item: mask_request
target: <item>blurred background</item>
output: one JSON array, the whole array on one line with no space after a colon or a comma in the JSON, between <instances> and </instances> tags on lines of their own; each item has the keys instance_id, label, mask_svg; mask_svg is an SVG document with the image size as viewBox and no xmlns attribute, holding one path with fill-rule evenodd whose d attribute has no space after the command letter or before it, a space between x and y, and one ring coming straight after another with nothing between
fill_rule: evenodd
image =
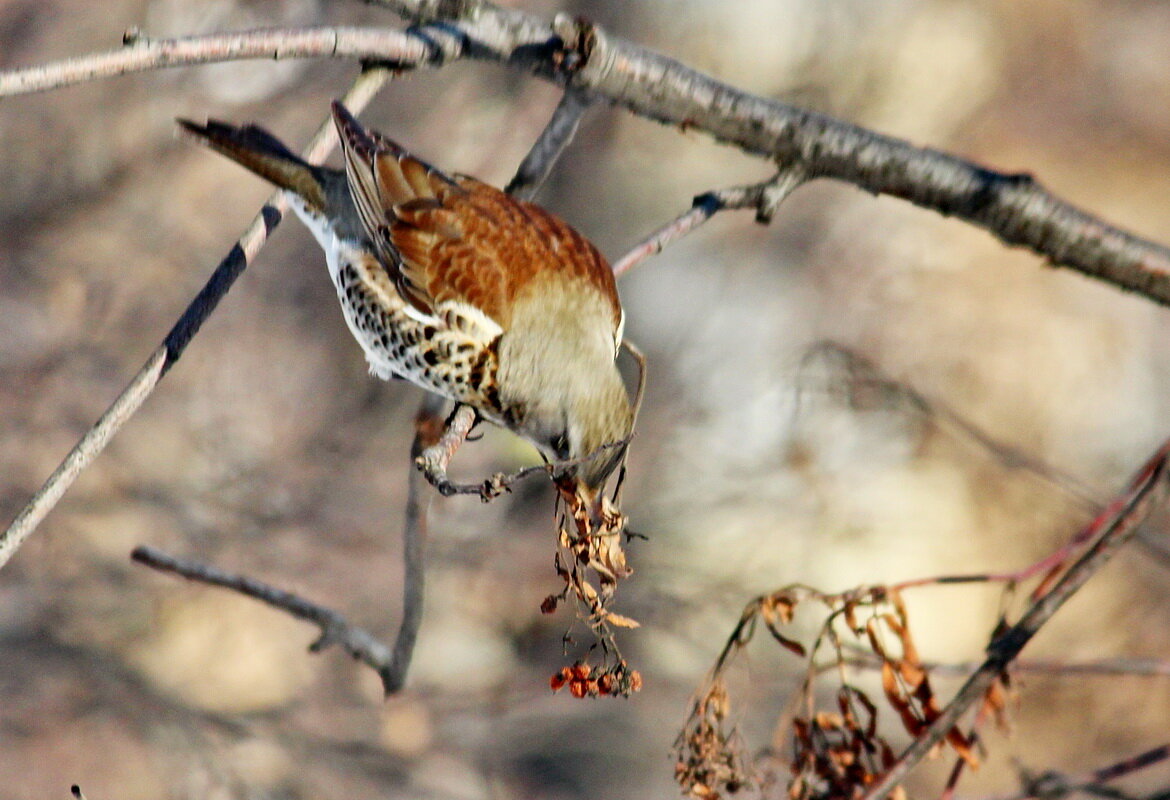
<instances>
[{"instance_id":1,"label":"blurred background","mask_svg":"<svg viewBox=\"0 0 1170 800\"><path fill-rule=\"evenodd\" d=\"M1084 523L1170 431L1170 317L1164 309L1001 246L983 231L845 186L815 184L792 195L768 229L743 212L723 214L622 281L629 335L650 355L650 389L633 452L624 508L645 539L628 547L636 574L622 585L617 609L644 624L621 639L646 688L630 700L579 701L548 690L570 614L540 615L540 599L557 590L552 487L537 479L487 506L470 497L432 501L427 614L407 691L384 703L376 677L338 652L307 654L314 629L246 599L157 575L127 559L140 542L260 578L335 608L389 642L400 608L402 510L417 389L373 380L345 327L316 245L295 220L281 227L155 394L0 575L0 798L63 798L75 782L92 798L615 798L675 796L670 749L695 690L751 597L796 581L828 591L931 575L1017 568L1050 551ZM299 148L357 72L353 64L260 61L121 78L0 102L0 398L0 515L5 525L146 359L270 191L257 178L174 137L174 116L260 122ZM1030 171L1060 196L1142 235L1170 244L1170 5L1154 0L810 0L515 2L540 15L573 12L751 91L797 103L1007 171ZM767 178L769 166L709 140L597 107L539 197L616 258L708 189ZM1014 791L1017 766L1082 773L1164 742L1170 714L1167 678L1023 675L1012 735L990 734L988 763L960 786L965 797ZM440 166L505 184L557 101L553 87L492 64L465 63L400 79L380 95L363 119ZM326 0L0 0L0 68L24 66L115 47L132 25L155 37L273 25L399 23L386 11ZM1028 658L1169 657L1170 586L1163 521L1090 583L1025 652ZM978 658L1002 603L998 589L950 586L907 595L923 656L952 662ZM732 673L733 718L751 752L767 746L803 665L761 638ZM454 474L469 480L535 460L529 447L492 430L458 454ZM1165 764L1125 784L1136 791L1170 784ZM933 792L947 763L916 772L913 793Z\"/></svg>"}]
</instances>

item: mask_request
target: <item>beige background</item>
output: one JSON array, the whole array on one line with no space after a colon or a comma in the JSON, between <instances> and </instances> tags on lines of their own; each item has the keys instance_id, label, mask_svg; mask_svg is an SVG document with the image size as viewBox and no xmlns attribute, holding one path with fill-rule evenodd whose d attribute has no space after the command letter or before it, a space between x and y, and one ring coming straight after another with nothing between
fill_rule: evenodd
<instances>
[{"instance_id":1,"label":"beige background","mask_svg":"<svg viewBox=\"0 0 1170 800\"><path fill-rule=\"evenodd\" d=\"M669 750L693 690L752 594L799 581L827 590L936 574L1014 568L1051 550L1091 514L1081 495L1103 501L1168 433L1168 312L1001 246L982 231L846 187L816 184L793 195L768 230L728 213L622 281L630 334L652 357L650 392L633 457L626 510L649 540L630 547L637 574L623 585L620 609L645 625L622 639L647 688L630 701L575 701L547 690L568 616L541 617L539 601L554 589L552 491L538 481L486 507L471 498L434 501L427 616L408 691L383 704L374 677L339 653L307 655L312 629L257 604L132 568L126 553L143 542L251 574L331 605L390 640L399 608L401 510L416 389L373 381L345 328L313 240L295 221L282 227L157 392L0 576L0 798L61 798L78 782L92 800L255 797L612 798L673 796ZM258 121L299 147L356 71L346 63L256 62L123 78L0 102L0 514L7 522L155 347L269 190L234 166L174 138L173 116ZM1009 171L1030 170L1061 196L1156 241L1170 242L1170 9L1164 3L1075 0L760 0L520 3L544 15L565 8L757 93L788 100ZM766 178L768 166L693 135L598 108L539 198L616 257L707 189ZM991 734L989 764L962 787L968 797L1013 790L1013 763L1080 773L1164 742L1170 716L1168 679L1029 675L1022 682L1013 737ZM557 101L552 87L488 64L460 64L393 84L363 118L437 164L504 184ZM358 3L164 0L0 1L0 67L9 68L113 47L135 24L155 36L275 24L394 22ZM1131 548L1081 593L1026 652L1032 658L1168 657L1170 576L1148 549ZM925 656L952 661L978 657L1000 602L995 589L941 587L910 595L912 619ZM735 675L736 718L752 748L764 746L801 665L761 640ZM925 412L895 392L852 395L843 362L811 347L826 338L852 349L933 401ZM458 455L456 473L470 478L533 460L531 451L507 434L493 432ZM964 431L953 415L1052 469L1020 469ZM1167 785L1165 765L1130 783L1136 789ZM920 793L936 785L939 766L921 772Z\"/></svg>"}]
</instances>

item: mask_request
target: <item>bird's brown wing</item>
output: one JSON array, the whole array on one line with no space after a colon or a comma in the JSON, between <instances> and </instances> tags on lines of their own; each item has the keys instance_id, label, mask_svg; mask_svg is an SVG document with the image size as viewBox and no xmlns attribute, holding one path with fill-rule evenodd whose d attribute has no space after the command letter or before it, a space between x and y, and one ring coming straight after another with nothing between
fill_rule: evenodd
<instances>
[{"instance_id":1,"label":"bird's brown wing","mask_svg":"<svg viewBox=\"0 0 1170 800\"><path fill-rule=\"evenodd\" d=\"M622 316L612 272L596 248L566 223L535 205L515 199L489 185L467 176L449 176L411 155L398 145L361 127L338 103L333 109L342 141L351 193L366 231L404 298L418 312L442 319L449 308L467 309L484 315L500 327L508 328L510 301L544 270L555 270L560 276L594 283L613 302L615 331Z\"/></svg>"}]
</instances>

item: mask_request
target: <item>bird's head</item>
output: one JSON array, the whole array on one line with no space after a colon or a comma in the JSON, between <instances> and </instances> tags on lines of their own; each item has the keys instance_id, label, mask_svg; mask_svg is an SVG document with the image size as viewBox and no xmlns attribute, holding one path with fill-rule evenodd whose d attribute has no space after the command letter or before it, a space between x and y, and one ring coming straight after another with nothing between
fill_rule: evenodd
<instances>
[{"instance_id":1,"label":"bird's head","mask_svg":"<svg viewBox=\"0 0 1170 800\"><path fill-rule=\"evenodd\" d=\"M565 462L565 466L554 473L554 478L563 485L569 482L576 484L583 499L596 500L603 485L621 462L633 426L633 415L628 395L616 367L612 362L596 364L592 370L577 359L570 359L554 369L546 371L542 376L551 379L529 395L523 413L516 416L513 430L533 442L551 463Z\"/></svg>"},{"instance_id":2,"label":"bird's head","mask_svg":"<svg viewBox=\"0 0 1170 800\"><path fill-rule=\"evenodd\" d=\"M499 389L504 407L512 410L508 427L533 442L549 462L571 462L554 474L559 484L574 481L583 497L594 505L606 480L621 462L635 421L629 395L615 362L614 329L611 316L589 313L588 303L574 298L571 303L559 304L554 293L546 292L531 315L521 306L510 330L500 338L499 355Z\"/></svg>"}]
</instances>

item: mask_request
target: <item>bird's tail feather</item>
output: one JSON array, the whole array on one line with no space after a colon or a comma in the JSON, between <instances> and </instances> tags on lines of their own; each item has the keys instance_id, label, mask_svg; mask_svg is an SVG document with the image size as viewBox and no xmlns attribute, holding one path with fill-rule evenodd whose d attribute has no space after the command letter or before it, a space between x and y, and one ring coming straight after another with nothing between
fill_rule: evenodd
<instances>
[{"instance_id":1,"label":"bird's tail feather","mask_svg":"<svg viewBox=\"0 0 1170 800\"><path fill-rule=\"evenodd\" d=\"M279 187L296 193L318 212L326 208L325 189L318 170L290 150L274 136L264 129L256 125L238 126L212 120L203 125L184 119L177 119L182 131L196 140L233 160Z\"/></svg>"}]
</instances>

